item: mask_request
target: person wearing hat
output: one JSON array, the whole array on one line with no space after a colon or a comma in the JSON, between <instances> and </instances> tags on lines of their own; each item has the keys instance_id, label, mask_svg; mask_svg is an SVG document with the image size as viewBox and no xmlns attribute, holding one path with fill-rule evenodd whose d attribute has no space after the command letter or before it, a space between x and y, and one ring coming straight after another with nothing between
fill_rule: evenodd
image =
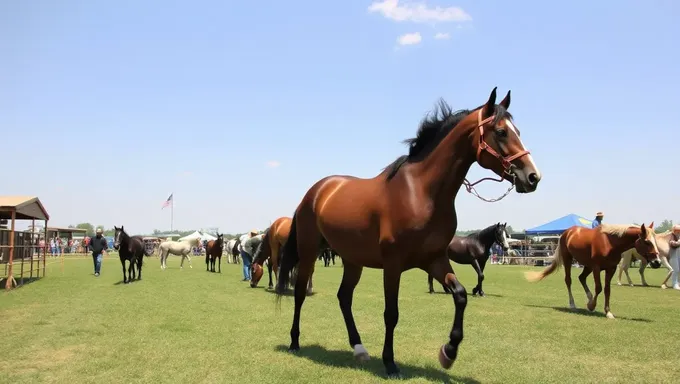
<instances>
[{"instance_id":1,"label":"person wearing hat","mask_svg":"<svg viewBox=\"0 0 680 384\"><path fill-rule=\"evenodd\" d=\"M243 264L243 275L244 277L242 281L251 281L251 273L250 268L252 261L253 247L246 247L247 242L251 239L258 234L258 230L254 229L248 233L243 235L239 238L240 242L239 246L239 250Z\"/></svg>"},{"instance_id":2,"label":"person wearing hat","mask_svg":"<svg viewBox=\"0 0 680 384\"><path fill-rule=\"evenodd\" d=\"M680 270L680 225L675 224L672 229L671 239L669 242L670 247L669 260L672 270L672 279L673 289L680 290L679 274Z\"/></svg>"},{"instance_id":3,"label":"person wearing hat","mask_svg":"<svg viewBox=\"0 0 680 384\"><path fill-rule=\"evenodd\" d=\"M94 274L97 278L100 274L103 254L108 248L107 240L103 236L103 231L100 227L96 230L96 234L95 238L92 238L90 244L90 248L92 252L94 267Z\"/></svg>"},{"instance_id":4,"label":"person wearing hat","mask_svg":"<svg viewBox=\"0 0 680 384\"><path fill-rule=\"evenodd\" d=\"M602 224L603 214L602 212L598 212L597 211L596 216L592 223L592 227L590 227L594 229Z\"/></svg>"}]
</instances>

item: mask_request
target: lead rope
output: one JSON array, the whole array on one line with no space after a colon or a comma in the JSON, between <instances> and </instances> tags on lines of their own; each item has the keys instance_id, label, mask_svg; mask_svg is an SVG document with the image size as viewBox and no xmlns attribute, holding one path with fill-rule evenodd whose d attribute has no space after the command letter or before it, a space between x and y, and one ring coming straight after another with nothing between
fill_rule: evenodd
<instances>
[{"instance_id":1,"label":"lead rope","mask_svg":"<svg viewBox=\"0 0 680 384\"><path fill-rule=\"evenodd\" d=\"M502 177L500 179L486 178L481 179L471 184L467 179L464 179L463 184L466 188L467 192L475 196L481 200L490 203L497 202L508 196L515 186L515 179L516 175L512 174L513 181L512 179L511 185L508 189L504 194L497 198L487 199L481 196L477 191L474 186L479 183L485 180L490 180L500 182L504 181Z\"/></svg>"}]
</instances>

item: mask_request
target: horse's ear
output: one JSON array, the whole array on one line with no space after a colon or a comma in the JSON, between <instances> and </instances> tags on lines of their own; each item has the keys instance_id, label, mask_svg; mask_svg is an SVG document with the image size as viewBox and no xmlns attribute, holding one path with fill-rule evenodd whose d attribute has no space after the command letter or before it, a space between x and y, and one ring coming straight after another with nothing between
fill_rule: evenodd
<instances>
[{"instance_id":1,"label":"horse's ear","mask_svg":"<svg viewBox=\"0 0 680 384\"><path fill-rule=\"evenodd\" d=\"M654 223L654 221L652 221L649 226L649 229L653 229Z\"/></svg>"},{"instance_id":2,"label":"horse's ear","mask_svg":"<svg viewBox=\"0 0 680 384\"><path fill-rule=\"evenodd\" d=\"M507 227L507 222L506 222L502 225L505 227Z\"/></svg>"},{"instance_id":3,"label":"horse's ear","mask_svg":"<svg viewBox=\"0 0 680 384\"><path fill-rule=\"evenodd\" d=\"M124 226L121 226L120 229L121 231L124 230Z\"/></svg>"},{"instance_id":4,"label":"horse's ear","mask_svg":"<svg viewBox=\"0 0 680 384\"><path fill-rule=\"evenodd\" d=\"M646 237L647 227L646 229L644 222L641 226L641 236L642 238Z\"/></svg>"},{"instance_id":5,"label":"horse's ear","mask_svg":"<svg viewBox=\"0 0 680 384\"><path fill-rule=\"evenodd\" d=\"M497 87L494 87L486 104L485 103L483 114L484 118L488 118L488 117L492 116L495 108L496 94Z\"/></svg>"},{"instance_id":6,"label":"horse's ear","mask_svg":"<svg viewBox=\"0 0 680 384\"><path fill-rule=\"evenodd\" d=\"M511 92L510 89L504 99L498 104L504 107L507 111L509 109L511 98Z\"/></svg>"}]
</instances>

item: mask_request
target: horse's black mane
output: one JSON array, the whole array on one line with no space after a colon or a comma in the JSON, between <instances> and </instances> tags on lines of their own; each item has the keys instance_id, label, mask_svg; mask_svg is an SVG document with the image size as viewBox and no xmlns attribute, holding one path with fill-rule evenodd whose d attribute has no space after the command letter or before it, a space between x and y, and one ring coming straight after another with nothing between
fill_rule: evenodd
<instances>
[{"instance_id":1,"label":"horse's black mane","mask_svg":"<svg viewBox=\"0 0 680 384\"><path fill-rule=\"evenodd\" d=\"M490 226L485 228L480 231L471 233L466 237L471 238L476 240L483 245L488 249L496 241L496 237L495 233L496 229L499 224L494 224ZM489 242L491 243L486 243Z\"/></svg>"},{"instance_id":2,"label":"horse's black mane","mask_svg":"<svg viewBox=\"0 0 680 384\"><path fill-rule=\"evenodd\" d=\"M433 110L427 114L421 122L415 138L406 139L402 142L410 146L408 155L402 155L384 169L390 169L387 178L388 181L396 175L401 166L408 162L418 162L425 158L451 131L456 126L466 117L471 113L476 110L483 107L483 105L471 110L466 109L455 111L441 98ZM503 106L495 105L494 114L496 117L493 123L497 124L503 117L512 117Z\"/></svg>"}]
</instances>

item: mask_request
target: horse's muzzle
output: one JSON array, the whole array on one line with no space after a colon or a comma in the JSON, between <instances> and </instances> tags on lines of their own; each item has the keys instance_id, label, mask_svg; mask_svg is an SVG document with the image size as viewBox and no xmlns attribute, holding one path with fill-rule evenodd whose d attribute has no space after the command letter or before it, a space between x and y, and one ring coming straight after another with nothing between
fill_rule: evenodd
<instances>
[{"instance_id":1,"label":"horse's muzzle","mask_svg":"<svg viewBox=\"0 0 680 384\"><path fill-rule=\"evenodd\" d=\"M649 264L652 269L657 269L661 267L661 264L659 260L657 259L654 260L649 263Z\"/></svg>"},{"instance_id":2,"label":"horse's muzzle","mask_svg":"<svg viewBox=\"0 0 680 384\"><path fill-rule=\"evenodd\" d=\"M114 244L113 249L114 247L114 250L118 251L120 247L119 243L118 245Z\"/></svg>"}]
</instances>

